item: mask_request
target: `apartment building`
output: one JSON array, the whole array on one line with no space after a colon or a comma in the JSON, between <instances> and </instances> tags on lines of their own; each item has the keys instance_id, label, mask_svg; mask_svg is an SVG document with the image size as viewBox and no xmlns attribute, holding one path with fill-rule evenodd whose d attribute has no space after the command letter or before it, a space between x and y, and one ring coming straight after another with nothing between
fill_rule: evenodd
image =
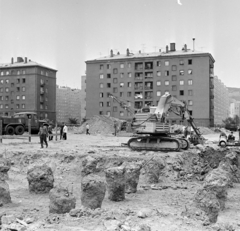
<instances>
[{"instance_id":1,"label":"apartment building","mask_svg":"<svg viewBox=\"0 0 240 231\"><path fill-rule=\"evenodd\" d=\"M234 118L236 115L240 117L240 101L237 101L233 99L231 99L231 102L229 108L229 116L232 118Z\"/></svg>"},{"instance_id":2,"label":"apartment building","mask_svg":"<svg viewBox=\"0 0 240 231\"><path fill-rule=\"evenodd\" d=\"M179 99L187 102L189 110L195 120L196 125L209 126L214 124L214 98L213 94L214 82L214 59L210 53L196 51L188 49L186 44L181 50L176 50L175 43L171 43L170 48L166 45L166 50L152 53L141 53L133 54L127 49L126 54L114 54L112 49L109 56L86 61L86 117L89 118L95 115L107 115L123 119L130 119L132 115L122 109L118 103L108 97L109 93L114 95L131 107L136 110L148 105L157 105L160 97L167 92ZM174 115L170 115L171 122L176 123L180 123L180 118Z\"/></svg>"},{"instance_id":3,"label":"apartment building","mask_svg":"<svg viewBox=\"0 0 240 231\"><path fill-rule=\"evenodd\" d=\"M57 121L61 123L63 122L68 123L69 123L69 118L73 118L77 119L79 124L81 121L81 93L80 89L73 89L69 87L67 87L57 86L56 90L57 94L56 109L57 107Z\"/></svg>"},{"instance_id":4,"label":"apartment building","mask_svg":"<svg viewBox=\"0 0 240 231\"><path fill-rule=\"evenodd\" d=\"M216 76L214 76L214 86L213 90L214 102L214 124L216 125L220 125L224 123L222 121L226 119L229 115L229 110L230 100L229 96L228 89L222 81Z\"/></svg>"},{"instance_id":5,"label":"apartment building","mask_svg":"<svg viewBox=\"0 0 240 231\"><path fill-rule=\"evenodd\" d=\"M56 74L57 70L44 66L33 61L26 59L28 58L17 57L17 59L14 63L14 58L11 59L11 63L0 64L0 115L10 116L18 112L35 112L40 119L48 119L52 121L56 121Z\"/></svg>"},{"instance_id":6,"label":"apartment building","mask_svg":"<svg viewBox=\"0 0 240 231\"><path fill-rule=\"evenodd\" d=\"M86 117L86 76L84 75L85 76L81 76L81 117L82 119Z\"/></svg>"}]
</instances>

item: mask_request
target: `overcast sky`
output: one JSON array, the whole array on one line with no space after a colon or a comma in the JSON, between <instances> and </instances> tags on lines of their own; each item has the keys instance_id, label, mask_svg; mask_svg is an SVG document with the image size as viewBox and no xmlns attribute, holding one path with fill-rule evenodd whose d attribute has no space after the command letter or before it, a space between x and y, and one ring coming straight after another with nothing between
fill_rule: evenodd
<instances>
[{"instance_id":1,"label":"overcast sky","mask_svg":"<svg viewBox=\"0 0 240 231\"><path fill-rule=\"evenodd\" d=\"M0 63L9 63L12 57L22 56L57 70L57 84L77 88L81 86L80 78L85 72L86 68L85 61L108 55L110 48L115 52L125 53L127 47L134 53L140 50L149 52L164 48L171 42L175 42L178 50L186 43L192 49L192 38L196 37L195 49L210 52L215 60L215 73L228 87L240 87L239 73L240 51L240 29L239 25L240 19L240 0L180 0L181 5L175 0L0 0Z\"/></svg>"}]
</instances>

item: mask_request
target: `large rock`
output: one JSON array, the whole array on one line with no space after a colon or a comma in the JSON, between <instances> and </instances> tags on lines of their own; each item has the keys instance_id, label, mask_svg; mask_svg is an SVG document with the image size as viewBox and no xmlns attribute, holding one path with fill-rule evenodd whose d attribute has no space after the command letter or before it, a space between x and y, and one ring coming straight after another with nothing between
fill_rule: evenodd
<instances>
[{"instance_id":1,"label":"large rock","mask_svg":"<svg viewBox=\"0 0 240 231\"><path fill-rule=\"evenodd\" d=\"M49 213L53 213L62 214L70 212L70 210L75 208L76 204L76 199L73 195L73 194L68 191L67 189L61 188L54 188L50 190L49 195L50 200L49 209Z\"/></svg>"},{"instance_id":2,"label":"large rock","mask_svg":"<svg viewBox=\"0 0 240 231\"><path fill-rule=\"evenodd\" d=\"M0 181L0 204L4 204L11 203L11 199L10 192L8 184L4 181Z\"/></svg>"},{"instance_id":3,"label":"large rock","mask_svg":"<svg viewBox=\"0 0 240 231\"><path fill-rule=\"evenodd\" d=\"M96 172L97 164L98 164L98 160L90 156L85 157L82 161L82 168L81 173L82 177L83 177L92 173Z\"/></svg>"},{"instance_id":4,"label":"large rock","mask_svg":"<svg viewBox=\"0 0 240 231\"><path fill-rule=\"evenodd\" d=\"M125 177L125 168L120 166L121 167L115 167L109 168L105 170L106 182L107 182L108 198L113 201L121 201L125 199L125 184L126 186Z\"/></svg>"},{"instance_id":5,"label":"large rock","mask_svg":"<svg viewBox=\"0 0 240 231\"><path fill-rule=\"evenodd\" d=\"M102 202L105 196L106 190L106 185L103 179L96 175L92 174L90 174L82 179L81 186L81 200L82 206L93 209L100 208L101 208Z\"/></svg>"},{"instance_id":6,"label":"large rock","mask_svg":"<svg viewBox=\"0 0 240 231\"><path fill-rule=\"evenodd\" d=\"M125 166L125 178L126 182L125 191L127 193L136 193L137 189L137 186L139 181L140 171L142 166L138 164L137 164L130 163Z\"/></svg>"},{"instance_id":7,"label":"large rock","mask_svg":"<svg viewBox=\"0 0 240 231\"><path fill-rule=\"evenodd\" d=\"M8 159L1 157L0 158L0 180L7 180L8 178L8 172L11 166L11 161Z\"/></svg>"},{"instance_id":8,"label":"large rock","mask_svg":"<svg viewBox=\"0 0 240 231\"><path fill-rule=\"evenodd\" d=\"M53 173L51 168L45 165L41 165L43 166L35 166L29 169L27 173L27 178L29 185L29 191L35 193L48 193L53 187L54 180Z\"/></svg>"}]
</instances>

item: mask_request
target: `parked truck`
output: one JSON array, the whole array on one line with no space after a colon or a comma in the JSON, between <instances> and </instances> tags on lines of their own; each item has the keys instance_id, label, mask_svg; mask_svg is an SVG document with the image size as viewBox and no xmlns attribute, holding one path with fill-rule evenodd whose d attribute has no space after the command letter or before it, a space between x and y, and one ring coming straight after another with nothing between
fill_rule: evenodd
<instances>
[{"instance_id":1,"label":"parked truck","mask_svg":"<svg viewBox=\"0 0 240 231\"><path fill-rule=\"evenodd\" d=\"M40 120L37 118L37 114L33 112L21 112L19 113L15 113L13 116L9 117L3 117L5 116L0 117L0 119L2 122L2 136L3 134L8 135L21 135L26 131L28 131L28 124L29 118L31 121L31 132L34 133L38 132L41 125L41 124L49 126L46 120Z\"/></svg>"}]
</instances>

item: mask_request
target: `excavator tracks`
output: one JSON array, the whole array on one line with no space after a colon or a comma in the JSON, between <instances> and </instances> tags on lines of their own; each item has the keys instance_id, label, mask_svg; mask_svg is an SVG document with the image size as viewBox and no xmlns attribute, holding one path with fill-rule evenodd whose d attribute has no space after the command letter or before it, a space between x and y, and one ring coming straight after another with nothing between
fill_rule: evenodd
<instances>
[{"instance_id":1,"label":"excavator tracks","mask_svg":"<svg viewBox=\"0 0 240 231\"><path fill-rule=\"evenodd\" d=\"M131 138L128 142L127 144L130 149L134 150L143 151L141 150L154 151L179 151L183 144L179 140L179 139L169 137L155 136L140 136L142 137Z\"/></svg>"}]
</instances>

